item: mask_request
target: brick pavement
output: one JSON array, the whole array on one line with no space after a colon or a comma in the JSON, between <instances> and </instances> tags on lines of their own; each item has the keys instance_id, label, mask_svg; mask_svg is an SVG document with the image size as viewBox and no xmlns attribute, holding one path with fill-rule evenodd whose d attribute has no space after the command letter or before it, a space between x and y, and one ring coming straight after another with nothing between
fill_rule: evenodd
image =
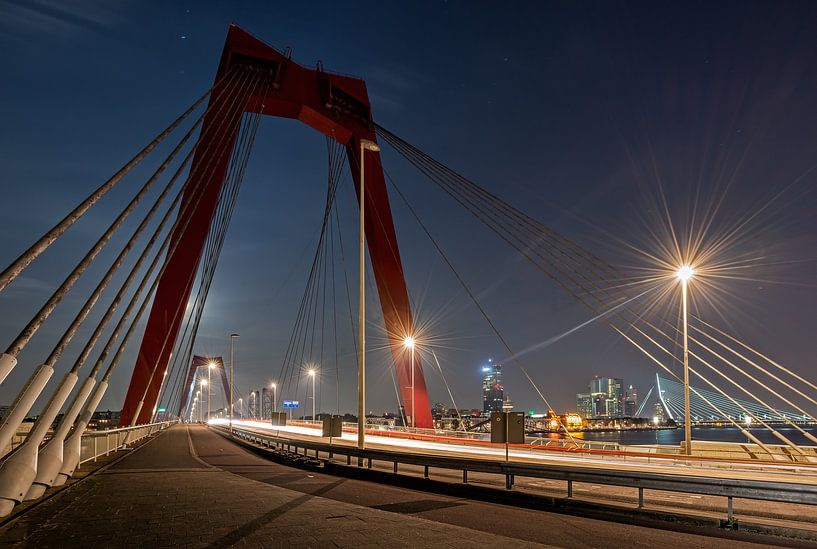
<instances>
[{"instance_id":1,"label":"brick pavement","mask_svg":"<svg viewBox=\"0 0 817 549\"><path fill-rule=\"evenodd\" d=\"M194 455L186 426L176 426L114 465L74 486L31 510L10 525L0 529L0 544L7 546L56 547L217 547L240 546L265 547L478 547L482 546L523 547L545 547L534 543L321 497L320 492L308 494L258 482L205 464Z\"/></svg>"}]
</instances>

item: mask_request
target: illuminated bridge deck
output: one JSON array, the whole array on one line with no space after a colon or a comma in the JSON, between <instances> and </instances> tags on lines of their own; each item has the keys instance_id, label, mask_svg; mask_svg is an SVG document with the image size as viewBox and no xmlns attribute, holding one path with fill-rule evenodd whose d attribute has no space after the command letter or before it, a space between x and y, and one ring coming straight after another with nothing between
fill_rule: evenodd
<instances>
[{"instance_id":1,"label":"illuminated bridge deck","mask_svg":"<svg viewBox=\"0 0 817 549\"><path fill-rule=\"evenodd\" d=\"M598 546L628 545L633 547L678 546L713 547L761 547L756 544L485 503L302 470L267 461L201 426L175 426L107 468L34 507L0 531L0 544L43 547L142 546L223 547L237 545L264 547L462 547L492 546L513 547L587 547L578 532L592 531Z\"/></svg>"}]
</instances>

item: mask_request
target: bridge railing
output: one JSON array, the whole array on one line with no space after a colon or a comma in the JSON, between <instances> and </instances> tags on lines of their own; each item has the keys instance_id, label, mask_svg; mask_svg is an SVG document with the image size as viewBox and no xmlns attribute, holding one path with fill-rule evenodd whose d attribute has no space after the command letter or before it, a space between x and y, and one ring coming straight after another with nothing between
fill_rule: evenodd
<instances>
[{"instance_id":1,"label":"bridge railing","mask_svg":"<svg viewBox=\"0 0 817 549\"><path fill-rule=\"evenodd\" d=\"M733 498L817 505L817 484L802 482L790 482L741 478L723 478L718 475L700 475L691 470L687 472L643 472L633 469L615 469L595 467L588 463L556 465L532 463L528 461L503 461L494 455L483 459L395 450L360 449L355 446L331 444L321 441L312 441L287 436L282 432L275 434L264 434L233 427L232 432L225 426L211 426L226 436L240 439L261 447L300 454L307 458L309 452L320 461L322 452L326 464L338 465L333 460L340 456L346 456L346 465L351 466L355 457L359 467L372 468L373 461L390 464L394 474L398 473L400 465L422 466L423 478L429 478L430 468L462 471L463 484L469 482L468 472L504 476L506 489L513 489L516 477L561 480L566 482L567 497L572 498L574 482L634 488L637 492L639 509L644 507L644 489L712 496L727 497L727 519L733 520Z\"/></svg>"},{"instance_id":2,"label":"bridge railing","mask_svg":"<svg viewBox=\"0 0 817 549\"><path fill-rule=\"evenodd\" d=\"M556 438L538 437L529 442L533 446L548 448L581 449L619 451L622 447L620 444L615 442L591 441L587 441L576 438L577 439Z\"/></svg>"},{"instance_id":3,"label":"bridge railing","mask_svg":"<svg viewBox=\"0 0 817 549\"><path fill-rule=\"evenodd\" d=\"M416 428L401 426L392 426L384 423L373 421L367 419L366 426L366 433L374 435L389 436L390 434L399 435L415 435L439 437L447 439L450 442L459 440L464 441L489 440L490 435L485 433L472 432L461 430L455 430L428 428ZM303 420L299 419L286 422L289 426L305 426L309 427L320 428L323 424L322 420ZM357 422L343 422L342 427L344 432L357 432Z\"/></svg>"},{"instance_id":4,"label":"bridge railing","mask_svg":"<svg viewBox=\"0 0 817 549\"><path fill-rule=\"evenodd\" d=\"M515 461L502 461L495 456L481 459L376 449L360 449L354 446L332 445L322 441L310 441L287 436L258 433L233 427L232 435L227 427L212 426L226 436L232 436L260 446L278 450L299 453L306 457L309 451L317 459L321 459L321 452L328 465L337 456L346 456L347 467L355 457L359 465L371 469L374 461L392 465L394 474L398 473L400 464L423 467L423 477L428 478L430 468L462 471L463 482L468 482L468 472L502 475L505 479L505 487L512 490L516 477L551 479L566 481L567 498L573 497L573 482L580 482L633 488L638 490L639 508L644 507L644 489L727 497L727 518L732 521L732 499L737 498L817 505L817 485L810 483L721 478L714 476L649 472L592 467L584 464L558 466Z\"/></svg>"},{"instance_id":5,"label":"bridge railing","mask_svg":"<svg viewBox=\"0 0 817 549\"><path fill-rule=\"evenodd\" d=\"M174 420L140 425L129 427L95 431L90 431L83 434L81 442L80 464L90 461L95 461L101 456L106 456L117 450L167 428L177 422Z\"/></svg>"}]
</instances>

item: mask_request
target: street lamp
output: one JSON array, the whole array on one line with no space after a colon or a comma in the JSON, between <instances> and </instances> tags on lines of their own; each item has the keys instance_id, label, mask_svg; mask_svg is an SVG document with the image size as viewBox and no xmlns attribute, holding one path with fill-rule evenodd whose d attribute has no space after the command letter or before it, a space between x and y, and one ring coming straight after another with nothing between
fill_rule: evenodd
<instances>
[{"instance_id":1,"label":"street lamp","mask_svg":"<svg viewBox=\"0 0 817 549\"><path fill-rule=\"evenodd\" d=\"M212 370L216 367L215 363L211 361L208 366L208 384L207 382L208 388L208 409L207 416L209 421L209 416L211 412L211 396L212 392L211 381L211 376Z\"/></svg>"},{"instance_id":2,"label":"street lamp","mask_svg":"<svg viewBox=\"0 0 817 549\"><path fill-rule=\"evenodd\" d=\"M239 398L238 400L240 409L240 419L244 420L243 419L243 398Z\"/></svg>"},{"instance_id":3,"label":"street lamp","mask_svg":"<svg viewBox=\"0 0 817 549\"><path fill-rule=\"evenodd\" d=\"M234 333L230 335L230 383L229 406L230 413L229 422L230 430L232 433L232 424L234 412L233 405L233 387L234 365L234 342L235 338L241 337L238 334Z\"/></svg>"},{"instance_id":4,"label":"street lamp","mask_svg":"<svg viewBox=\"0 0 817 549\"><path fill-rule=\"evenodd\" d=\"M271 388L273 392L273 413L277 412L277 401L276 390L277 386L275 382L271 383Z\"/></svg>"},{"instance_id":5,"label":"street lamp","mask_svg":"<svg viewBox=\"0 0 817 549\"><path fill-rule=\"evenodd\" d=\"M364 232L365 226L365 178L364 174L365 158L365 151L377 152L381 149L375 142L365 139L360 139L360 158L359 198L360 216L359 239L359 332L358 383L358 448L363 449L365 445L365 306L364 282L365 272L365 236Z\"/></svg>"},{"instance_id":6,"label":"street lamp","mask_svg":"<svg viewBox=\"0 0 817 549\"><path fill-rule=\"evenodd\" d=\"M200 384L201 386L201 392L205 391L204 390L204 387L208 385L208 380L202 379ZM206 417L205 415L205 420L209 415L209 390L208 393L208 411ZM200 408L200 416L201 414L201 410L204 407ZM202 402L203 400L203 395L202 397Z\"/></svg>"},{"instance_id":7,"label":"street lamp","mask_svg":"<svg viewBox=\"0 0 817 549\"><path fill-rule=\"evenodd\" d=\"M685 454L692 455L690 399L689 372L688 341L688 285L694 274L694 270L692 266L688 265L683 265L676 271L676 277L681 282L682 294L683 348L684 384L684 391L685 407L684 412L685 416L684 420Z\"/></svg>"},{"instance_id":8,"label":"street lamp","mask_svg":"<svg viewBox=\"0 0 817 549\"><path fill-rule=\"evenodd\" d=\"M312 379L312 419L314 422L316 418L315 407L315 383L316 373L314 369L308 370L308 374Z\"/></svg>"},{"instance_id":9,"label":"street lamp","mask_svg":"<svg viewBox=\"0 0 817 549\"><path fill-rule=\"evenodd\" d=\"M416 427L415 406L415 339L410 336L404 337L404 346L410 350L411 359L410 357L411 369L410 375L411 385L411 412L410 419L412 428Z\"/></svg>"}]
</instances>

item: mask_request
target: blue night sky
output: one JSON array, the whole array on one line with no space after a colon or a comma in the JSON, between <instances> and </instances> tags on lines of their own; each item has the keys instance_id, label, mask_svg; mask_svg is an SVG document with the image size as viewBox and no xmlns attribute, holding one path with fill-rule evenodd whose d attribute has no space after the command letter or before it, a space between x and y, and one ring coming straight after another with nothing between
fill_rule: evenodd
<instances>
[{"instance_id":1,"label":"blue night sky","mask_svg":"<svg viewBox=\"0 0 817 549\"><path fill-rule=\"evenodd\" d=\"M645 261L624 243L655 252L666 230L649 231L667 216L659 199L662 188L673 226L682 232L719 203L709 234L720 234L746 215L751 218L729 242L723 257L758 258L735 279L721 279L711 302L698 294L696 305L701 314L813 381L817 366L812 344L817 316L817 126L817 6L808 2L509 2L200 2L0 1L0 186L0 264L6 265L211 86L229 23L234 22L281 51L289 45L297 62L359 76L367 81L375 119L383 126L610 262L638 269ZM261 125L198 334L195 354L227 355L229 332L239 332L236 379L243 393L277 377L303 290L324 207L327 153L323 137L294 121L266 118ZM515 350L526 349L585 322L591 315L458 206L387 146L383 162ZM398 198L391 198L407 281L418 319L432 322L440 361L459 407L481 407L479 368L489 356L501 362L507 354ZM604 325L598 322L523 357L536 383L559 411L571 408L594 374L622 378L645 394L655 366ZM11 341L162 158L162 148L0 295L0 334L5 344ZM20 357L20 363L0 389L0 403L10 403L30 372L46 355L106 266L89 271ZM340 307L340 411L354 410L356 365L347 310ZM397 410L386 352L371 351L369 409ZM519 410L545 407L516 367L506 363L504 384ZM354 250L357 215L348 173L337 200L348 250ZM132 343L101 407L120 408L137 349ZM56 368L66 372L99 317L93 314ZM321 405L335 408L335 371L332 363L321 376ZM372 345L384 343L374 288L368 290ZM427 369L432 402L450 401L438 375ZM125 239L119 235L99 258L109 262ZM347 253L350 281L358 276L353 252ZM677 294L663 308L675 321ZM123 235L141 219L133 215Z\"/></svg>"}]
</instances>

